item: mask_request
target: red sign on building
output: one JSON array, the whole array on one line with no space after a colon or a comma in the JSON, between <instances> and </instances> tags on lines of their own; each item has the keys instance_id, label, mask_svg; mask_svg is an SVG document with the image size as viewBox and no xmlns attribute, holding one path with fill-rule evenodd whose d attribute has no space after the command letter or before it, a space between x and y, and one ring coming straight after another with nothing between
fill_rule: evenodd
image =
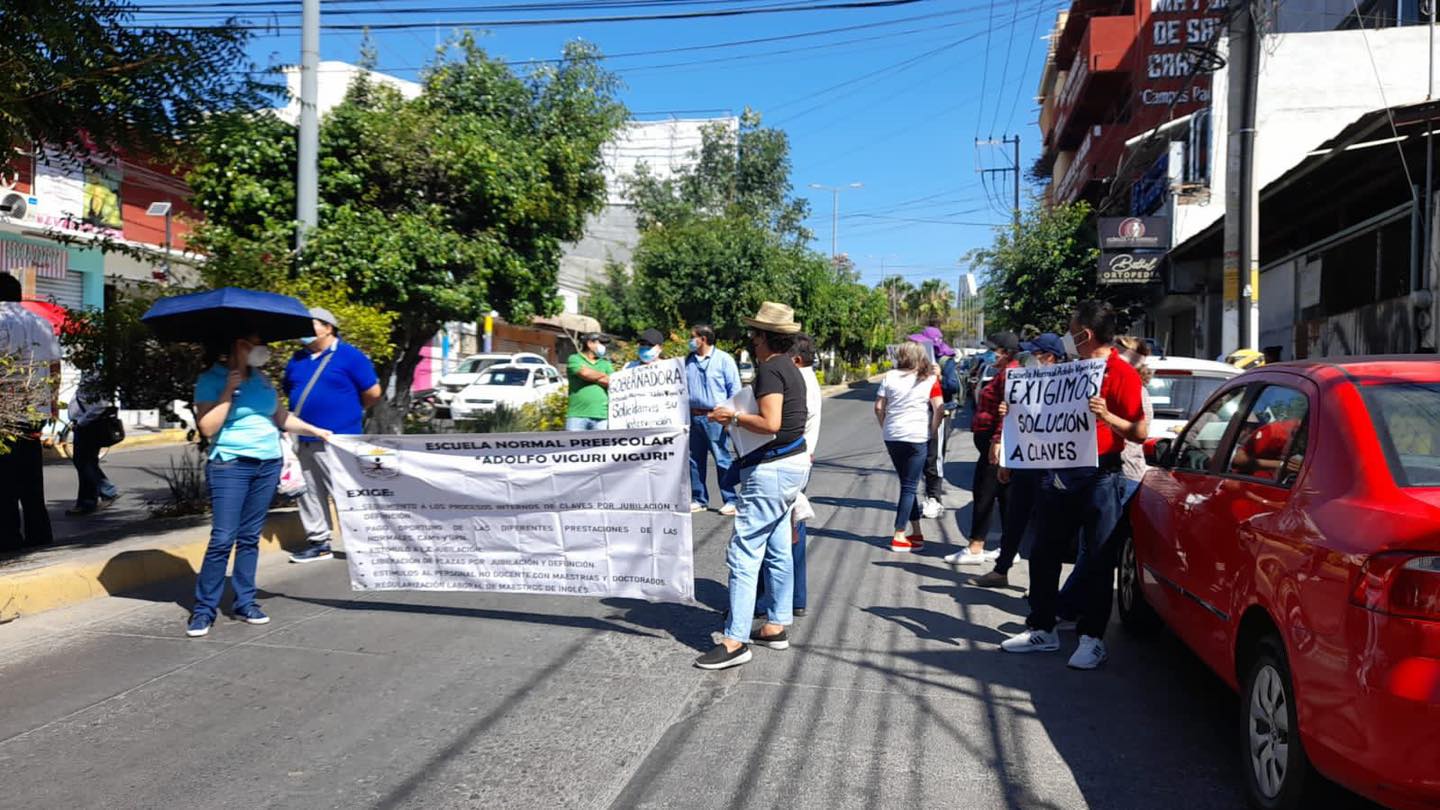
<instances>
[{"instance_id":1,"label":"red sign on building","mask_svg":"<svg viewBox=\"0 0 1440 810\"><path fill-rule=\"evenodd\" d=\"M1225 25L1228 0L1151 0L1149 13L1144 22L1140 44L1143 62L1136 80L1137 101L1142 108L1160 108L1171 113L1165 117L1182 115L1207 106L1211 99L1211 80L1209 74L1195 73L1195 54L1197 50L1214 48Z\"/></svg>"}]
</instances>

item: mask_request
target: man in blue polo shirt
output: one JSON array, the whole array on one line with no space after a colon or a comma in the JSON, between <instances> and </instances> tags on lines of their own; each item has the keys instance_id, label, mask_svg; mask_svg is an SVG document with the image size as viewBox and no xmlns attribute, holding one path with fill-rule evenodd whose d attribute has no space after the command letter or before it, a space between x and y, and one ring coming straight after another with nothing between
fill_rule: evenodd
<instances>
[{"instance_id":1,"label":"man in blue polo shirt","mask_svg":"<svg viewBox=\"0 0 1440 810\"><path fill-rule=\"evenodd\" d=\"M300 339L306 347L294 354L284 370L284 385L292 412L311 424L339 434L358 434L363 432L364 411L382 398L382 392L372 363L360 350L339 340L338 319L325 308L310 309L315 335ZM326 448L323 441L301 437L297 451L307 488L298 501L300 516L310 545L304 550L291 555L291 563L306 563L332 558L329 496L331 483L328 472L317 456Z\"/></svg>"},{"instance_id":2,"label":"man in blue polo shirt","mask_svg":"<svg viewBox=\"0 0 1440 810\"><path fill-rule=\"evenodd\" d=\"M690 352L685 361L686 379L691 411L690 450L690 467L692 491L692 513L708 509L709 494L706 481L708 460L707 453L714 456L723 504L719 513L728 516L736 515L735 490L723 483L733 459L726 445L723 426L706 418L713 409L738 393L741 387L737 365L733 357L715 346L715 333L711 327L701 324L691 329Z\"/></svg>"}]
</instances>

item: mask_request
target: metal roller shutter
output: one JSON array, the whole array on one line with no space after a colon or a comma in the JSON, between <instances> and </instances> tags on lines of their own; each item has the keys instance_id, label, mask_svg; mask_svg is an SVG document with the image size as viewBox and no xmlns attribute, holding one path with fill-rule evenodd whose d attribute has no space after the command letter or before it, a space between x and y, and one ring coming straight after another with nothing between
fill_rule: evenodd
<instances>
[{"instance_id":1,"label":"metal roller shutter","mask_svg":"<svg viewBox=\"0 0 1440 810\"><path fill-rule=\"evenodd\" d=\"M69 309L81 309L84 303L83 290L83 273L67 270L63 278L51 278L37 275L35 282L35 297L44 300L52 300L56 303Z\"/></svg>"}]
</instances>

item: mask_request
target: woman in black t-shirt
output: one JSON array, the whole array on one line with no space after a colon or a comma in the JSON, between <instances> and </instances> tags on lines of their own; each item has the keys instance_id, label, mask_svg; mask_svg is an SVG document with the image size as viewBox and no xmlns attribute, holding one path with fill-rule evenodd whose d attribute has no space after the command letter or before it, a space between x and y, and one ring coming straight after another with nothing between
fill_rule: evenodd
<instances>
[{"instance_id":1,"label":"woman in black t-shirt","mask_svg":"<svg viewBox=\"0 0 1440 810\"><path fill-rule=\"evenodd\" d=\"M744 319L752 328L751 339L758 366L753 387L758 413L742 414L721 406L712 411L709 419L736 429L775 436L767 444L735 461L732 469L738 473L736 526L728 550L730 609L723 642L696 660L698 668L722 669L746 663L751 659L750 642L780 651L789 647L786 627L792 622L793 568L791 549L790 511L809 474L810 461L803 434L807 412L804 378L788 355L800 327L788 306L766 302L754 318ZM763 567L770 595L766 624L752 633L758 579Z\"/></svg>"}]
</instances>

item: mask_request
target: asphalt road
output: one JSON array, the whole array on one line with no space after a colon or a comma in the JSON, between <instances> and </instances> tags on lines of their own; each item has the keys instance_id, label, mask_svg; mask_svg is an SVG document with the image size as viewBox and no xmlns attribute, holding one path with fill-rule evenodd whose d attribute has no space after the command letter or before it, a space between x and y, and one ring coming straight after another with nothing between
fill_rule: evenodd
<instances>
[{"instance_id":1,"label":"asphalt road","mask_svg":"<svg viewBox=\"0 0 1440 810\"><path fill-rule=\"evenodd\" d=\"M693 656L710 645L724 606L727 520L711 512L696 517L697 596L704 606L653 605L635 601L482 594L350 593L343 562L295 566L271 560L260 571L270 626L253 628L224 618L203 641L183 638L185 588L135 599L113 598L0 626L0 762L5 807L284 808L727 807L1240 808L1235 696L1169 637L1137 643L1112 626L1111 661L1098 672L1073 672L1064 665L1075 639L1056 655L1014 656L999 653L998 642L1021 626L1023 591L985 591L964 584L973 574L943 564L944 541L915 556L889 553L887 531L897 490L870 414L868 390L826 400L825 435L810 491L818 510L810 554L810 616L797 621L790 651L756 650L752 664L716 674L692 669ZM973 449L960 432L948 465L950 513L930 526L930 539L960 542Z\"/></svg>"},{"instance_id":2,"label":"asphalt road","mask_svg":"<svg viewBox=\"0 0 1440 810\"><path fill-rule=\"evenodd\" d=\"M95 535L112 534L147 518L150 512L146 501L164 501L168 489L164 475L170 472L173 463L182 462L186 444L111 451L100 464L107 477L120 489L121 496L113 505L91 516L75 517L64 515L65 509L73 508L79 480L72 462L69 458L46 461L44 467L45 491L56 542L60 544L88 541Z\"/></svg>"}]
</instances>

